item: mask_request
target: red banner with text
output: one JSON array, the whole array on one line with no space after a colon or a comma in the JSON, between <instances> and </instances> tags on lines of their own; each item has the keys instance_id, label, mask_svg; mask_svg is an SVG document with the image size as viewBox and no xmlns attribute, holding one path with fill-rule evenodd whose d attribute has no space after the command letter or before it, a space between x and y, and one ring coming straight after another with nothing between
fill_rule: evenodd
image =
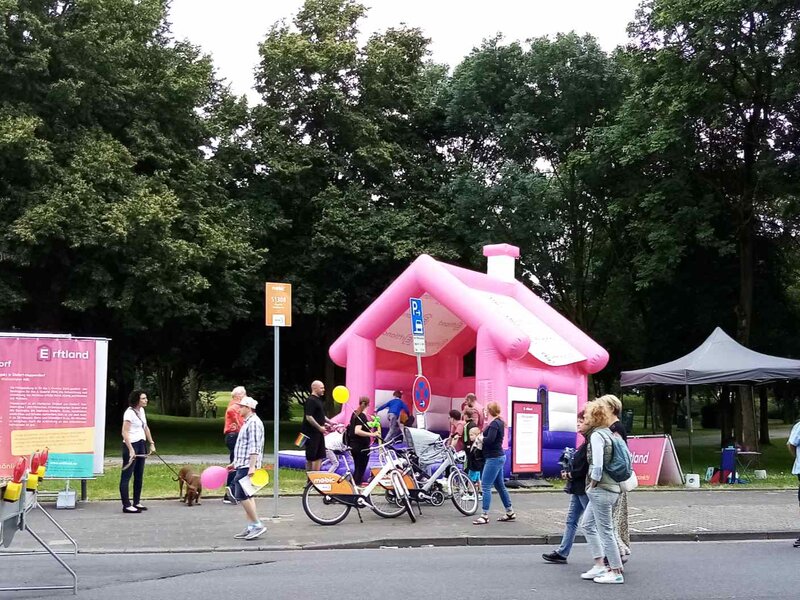
<instances>
[{"instance_id":1,"label":"red banner with text","mask_svg":"<svg viewBox=\"0 0 800 600\"><path fill-rule=\"evenodd\" d=\"M640 486L651 486L672 484L677 485L683 483L683 476L675 449L670 436L661 435L657 436L628 436L628 447L632 456L633 468L636 474Z\"/></svg>"}]
</instances>

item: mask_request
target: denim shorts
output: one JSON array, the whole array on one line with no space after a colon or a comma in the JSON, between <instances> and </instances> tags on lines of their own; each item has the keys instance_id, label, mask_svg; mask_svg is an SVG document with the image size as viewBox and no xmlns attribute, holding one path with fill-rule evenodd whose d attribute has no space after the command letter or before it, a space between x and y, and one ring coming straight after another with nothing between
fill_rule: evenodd
<instances>
[{"instance_id":1,"label":"denim shorts","mask_svg":"<svg viewBox=\"0 0 800 600\"><path fill-rule=\"evenodd\" d=\"M478 471L469 470L467 474L470 480L475 483L480 482L481 478L481 473L482 472Z\"/></svg>"},{"instance_id":2,"label":"denim shorts","mask_svg":"<svg viewBox=\"0 0 800 600\"><path fill-rule=\"evenodd\" d=\"M246 495L244 491L239 483L239 480L247 476L249 469L248 467L244 467L236 469L236 473L233 480L231 487L233 494L234 498L238 501L246 500L253 496Z\"/></svg>"}]
</instances>

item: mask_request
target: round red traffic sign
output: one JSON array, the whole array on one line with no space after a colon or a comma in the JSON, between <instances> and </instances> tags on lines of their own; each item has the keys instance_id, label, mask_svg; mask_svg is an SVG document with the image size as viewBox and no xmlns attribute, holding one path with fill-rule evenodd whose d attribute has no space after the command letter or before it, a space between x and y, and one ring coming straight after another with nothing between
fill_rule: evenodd
<instances>
[{"instance_id":1,"label":"round red traffic sign","mask_svg":"<svg viewBox=\"0 0 800 600\"><path fill-rule=\"evenodd\" d=\"M416 410L420 413L425 413L430 408L431 400L431 389L430 384L426 377L420 375L415 378L413 385L413 402Z\"/></svg>"}]
</instances>

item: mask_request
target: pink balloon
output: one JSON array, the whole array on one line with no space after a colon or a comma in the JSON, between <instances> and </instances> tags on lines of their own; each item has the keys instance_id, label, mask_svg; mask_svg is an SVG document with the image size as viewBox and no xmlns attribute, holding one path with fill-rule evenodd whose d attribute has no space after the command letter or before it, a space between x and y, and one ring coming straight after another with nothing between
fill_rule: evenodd
<instances>
[{"instance_id":1,"label":"pink balloon","mask_svg":"<svg viewBox=\"0 0 800 600\"><path fill-rule=\"evenodd\" d=\"M209 466L201 473L201 482L204 489L214 489L222 487L226 483L228 471L224 467L216 466Z\"/></svg>"}]
</instances>

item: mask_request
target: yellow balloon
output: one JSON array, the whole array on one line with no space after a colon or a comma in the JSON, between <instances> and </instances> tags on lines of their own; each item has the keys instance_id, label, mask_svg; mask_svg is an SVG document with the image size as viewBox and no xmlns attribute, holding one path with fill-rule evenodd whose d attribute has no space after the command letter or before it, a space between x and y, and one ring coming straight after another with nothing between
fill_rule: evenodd
<instances>
[{"instance_id":1,"label":"yellow balloon","mask_svg":"<svg viewBox=\"0 0 800 600\"><path fill-rule=\"evenodd\" d=\"M334 401L340 404L343 404L347 402L349 398L349 391L344 385L339 385L334 388L332 393Z\"/></svg>"},{"instance_id":2,"label":"yellow balloon","mask_svg":"<svg viewBox=\"0 0 800 600\"><path fill-rule=\"evenodd\" d=\"M261 487L269 483L269 477L268 472L264 469L257 469L250 478L254 486Z\"/></svg>"}]
</instances>

